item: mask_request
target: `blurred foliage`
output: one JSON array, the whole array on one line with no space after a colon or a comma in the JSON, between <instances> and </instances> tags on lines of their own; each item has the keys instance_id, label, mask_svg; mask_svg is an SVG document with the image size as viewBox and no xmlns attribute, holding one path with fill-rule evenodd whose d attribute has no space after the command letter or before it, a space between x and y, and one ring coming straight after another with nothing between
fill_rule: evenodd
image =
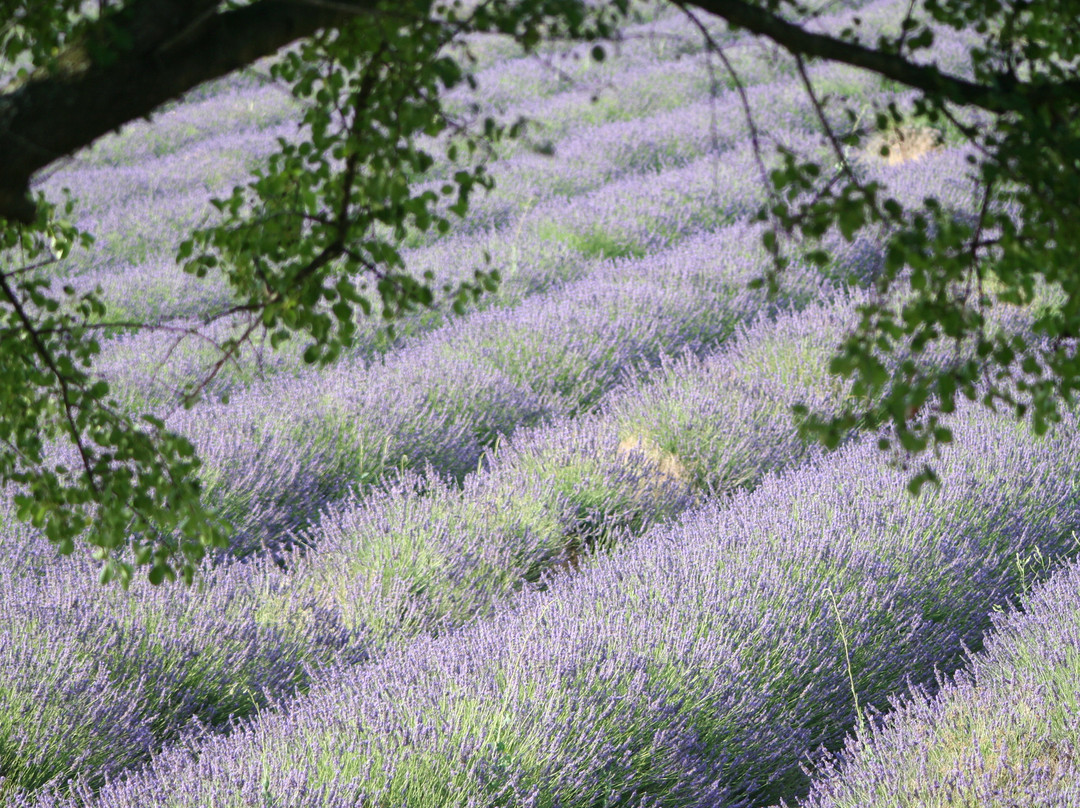
<instances>
[{"instance_id":1,"label":"blurred foliage","mask_svg":"<svg viewBox=\"0 0 1080 808\"><path fill-rule=\"evenodd\" d=\"M42 530L62 554L72 553L77 538L93 546L105 582L118 574L126 581L132 564L150 564L149 578L156 583L172 575L175 558L188 581L205 548L225 542L225 525L202 506L195 474L200 464L188 439L165 430L163 421L148 414L137 424L110 399L108 383L94 378L90 368L99 347L92 322L105 312L95 292L78 295L71 286L63 288L66 306L48 294L51 283L42 270L66 256L73 247L92 240L63 217L71 213L72 202L69 197L59 215L53 204L38 198L38 220L32 225L0 228L0 248L22 260L18 269L0 272L0 377L4 380L0 402L0 478L15 485L13 503L16 516ZM122 546L130 550L131 563L118 561L113 552Z\"/></svg>"},{"instance_id":2,"label":"blurred foliage","mask_svg":"<svg viewBox=\"0 0 1080 808\"><path fill-rule=\"evenodd\" d=\"M895 35L879 37L875 50L910 62L928 62L943 28L977 33L980 42L970 49L970 84L994 91L975 108L979 124L968 123L973 106L956 103L968 90L931 79L922 84L910 110L892 104L876 113L873 131L888 132L909 125L927 125L966 141L975 191L969 211L951 210L935 198L925 198L920 207L904 206L879 182L867 181L852 159L866 132L854 107L848 110L848 131L825 130L835 148L836 162L830 167L786 153L783 165L770 173L775 197L759 218L773 222L764 239L774 258L774 268L761 282L775 288L788 261L783 235L799 235L813 243L833 227L851 242L865 226L884 232L885 269L876 280L877 299L862 308L860 325L848 335L830 364L831 372L852 380L857 402L826 418L797 406L796 414L808 417L802 429L832 447L853 428L879 433L881 448L896 451L906 462L938 450L953 439L944 417L955 409L957 396L1009 408L1041 435L1073 403L1080 384L1080 244L1075 237L1080 220L1080 14L1078 1L1050 4L988 0L930 0L910 6ZM1035 320L1029 334L990 327L995 307L1034 305ZM909 485L913 491L937 479L932 466L924 461ZM1054 308L1037 305L1048 287L1064 302ZM849 43L860 39L857 24L838 36ZM815 247L807 255L824 265L830 256Z\"/></svg>"},{"instance_id":3,"label":"blurred foliage","mask_svg":"<svg viewBox=\"0 0 1080 808\"><path fill-rule=\"evenodd\" d=\"M853 166L851 155L865 134L863 111L851 109L849 131L833 131L820 115L836 156L833 165L805 161L789 151L769 175L773 197L760 216L773 224L764 237L775 264L761 284L779 286L794 234L813 241L835 227L850 241L867 225L885 232L886 267L876 281L880 294L831 362L831 371L852 381L858 399L833 418L800 411L804 430L831 446L853 428L892 432L881 443L915 456L952 440L943 419L959 396L1011 407L1040 433L1058 419L1080 385L1080 269L1075 231L1080 203L1080 2L926 0L910 6L895 34L881 36L871 50L900 64L912 64L932 49L941 27L978 33L967 83L989 93L968 94L992 119L988 126L966 124L952 77L912 79L919 93L910 112L891 106L876 115L877 131L893 130L910 120L962 134L973 146L970 161L982 188L972 216L961 216L929 198L919 210L907 209ZM507 34L528 52L554 39L603 42L632 14L627 0L602 5L578 0L491 0L482 3L342 0L339 7L359 10L275 59L271 77L288 85L305 110L298 137L280 147L246 185L213 202L221 216L178 245L177 260L195 277L219 272L232 288L234 304L223 314L236 328L207 377L185 389L184 402L193 405L211 377L257 332L276 346L297 333L311 338L304 357L313 364L331 363L353 344L356 310L392 322L404 312L435 305L434 278L410 275L399 250L408 237L429 231L448 232L453 218L465 216L472 194L493 184L484 167L485 150L520 133L523 124L481 117L475 107L453 116L441 103L447 90L474 83L467 34ZM228 528L202 498L193 446L152 415L135 421L110 402L108 386L89 371L106 318L94 293L54 298L41 270L90 238L66 219L71 212L38 198L34 221L0 220L0 376L0 479L12 487L16 515L36 526L65 554L86 541L102 564L102 578L128 582L137 566L146 565L151 581L191 577L207 550L226 545ZM252 4L209 0L0 0L0 127L8 99L29 81L55 81L87 64L107 63L130 46L133 25L167 28L157 9L184 19L241 12ZM1063 304L1039 310L1032 339L987 328L989 308L999 304L1027 305L1043 285L1061 288ZM806 23L820 12L795 0L730 1L679 4L687 13L764 14L773 22ZM451 308L461 308L499 283L497 272L478 270L471 281L441 291ZM444 182L424 181L441 148L454 169ZM799 75L806 76L799 37L773 36L798 56ZM919 359L949 342L956 348L947 362ZM812 244L806 256L827 266L831 256ZM837 44L858 40L857 24L835 36ZM928 464L913 481L914 488L935 477ZM605 47L596 43L589 55L602 61Z\"/></svg>"},{"instance_id":4,"label":"blurred foliage","mask_svg":"<svg viewBox=\"0 0 1080 808\"><path fill-rule=\"evenodd\" d=\"M502 33L529 51L548 39L593 40L611 38L628 7L625 1L594 7L576 0L533 0L472 4L421 1L368 3L340 27L326 29L286 51L271 67L272 78L288 85L305 110L297 141L279 140L279 148L247 184L212 202L221 216L178 245L177 260L193 276L224 275L233 293L233 306L217 316L234 324L232 336L219 343L220 359L182 393L185 406L195 405L209 380L257 333L276 346L298 333L311 338L303 357L312 364L329 364L353 345L356 311L381 316L391 331L400 314L437 303L432 272L416 278L405 269L400 249L409 234L450 231L452 217L464 217L473 192L493 186L483 167L484 150L519 134L523 125L479 117L453 118L442 106L441 95L462 83L475 86L467 43L448 56L447 44L467 33ZM148 565L152 583L180 576L189 582L208 549L226 547L230 528L203 499L193 445L151 414L134 421L109 399L109 387L89 370L100 346L94 336L112 324L94 292L61 304L38 271L89 238L39 196L35 222L0 221L4 263L0 269L0 370L5 382L0 414L0 480L14 485L16 515L41 529L63 554L85 541L102 563L102 579L128 583L137 566ZM0 90L15 93L28 82L59 77L122 52L131 42L127 25L161 24L150 2L0 0ZM459 311L499 282L497 270L476 270L473 280L443 289L440 304ZM161 13L225 13L248 4L195 1L161 4ZM456 167L449 180L419 189L434 161L434 143ZM604 59L599 45L590 55Z\"/></svg>"}]
</instances>

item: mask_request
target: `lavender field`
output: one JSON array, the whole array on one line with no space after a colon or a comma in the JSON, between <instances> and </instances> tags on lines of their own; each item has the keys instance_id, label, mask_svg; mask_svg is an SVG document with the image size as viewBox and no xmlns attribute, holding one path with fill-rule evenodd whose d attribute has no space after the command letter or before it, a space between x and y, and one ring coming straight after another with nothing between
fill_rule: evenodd
<instances>
[{"instance_id":1,"label":"lavender field","mask_svg":"<svg viewBox=\"0 0 1080 808\"><path fill-rule=\"evenodd\" d=\"M301 338L272 352L256 341L214 378L202 403L183 410L177 391L206 372L230 323L220 319L198 339L175 336L228 305L224 282L185 275L174 261L177 244L284 139L296 138L301 105L260 66L215 83L82 152L43 183L50 195L70 187L96 244L62 261L55 279L81 289L100 287L112 320L143 320L159 328L111 335L95 367L124 409L154 413L197 445L207 499L237 526L230 548L205 563L193 586L100 586L91 557L61 556L0 503L0 808L411 806L833 806L1076 804L1080 604L1080 442L1075 416L1038 438L1024 425L972 406L952 414L955 444L937 463L943 487L908 495L909 476L864 436L829 454L799 436L791 405L835 413L851 393L827 364L872 290L883 252L869 230L853 241L826 234L834 259L825 269L794 262L775 298L749 286L769 265L755 214L779 146L828 160L818 114L787 57L754 38L715 29L742 84L762 143L759 164L738 85L676 7L642 3L602 63L566 44L527 57L509 40L476 40L478 90L452 94L450 104L532 121L523 139L500 144L489 168L497 183L448 234L409 233L405 253L409 271L457 284L491 261L503 282L460 316L443 306L407 315L390 336L376 318L359 320L356 349L323 371L305 364ZM946 130L926 151L887 161L867 147L851 163L909 206L931 195L960 217L977 205L967 146ZM817 93L871 111L912 97L852 68L809 65ZM857 12L869 32L900 24L906 2L833 3L815 25L839 31ZM963 35L951 31L934 46L938 66L962 75L967 57ZM1034 310L1008 306L993 313L993 327L1028 332ZM437 184L453 167L438 162L422 180ZM845 121L838 102L823 111Z\"/></svg>"}]
</instances>

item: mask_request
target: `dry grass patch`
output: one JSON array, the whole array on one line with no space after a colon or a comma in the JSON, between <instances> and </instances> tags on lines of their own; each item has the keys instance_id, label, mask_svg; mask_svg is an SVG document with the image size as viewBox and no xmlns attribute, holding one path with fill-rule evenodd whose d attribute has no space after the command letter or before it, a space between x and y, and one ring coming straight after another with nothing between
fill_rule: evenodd
<instances>
[{"instance_id":1,"label":"dry grass patch","mask_svg":"<svg viewBox=\"0 0 1080 808\"><path fill-rule=\"evenodd\" d=\"M888 165L896 165L920 158L929 153L942 150L945 140L943 135L939 130L926 126L900 126L886 132L878 133L870 137L862 155L874 160L881 161ZM887 149L888 155L882 154Z\"/></svg>"},{"instance_id":2,"label":"dry grass patch","mask_svg":"<svg viewBox=\"0 0 1080 808\"><path fill-rule=\"evenodd\" d=\"M692 483L691 474L675 454L662 448L654 439L636 433L621 440L616 448L617 459L625 468L636 490L633 495L642 503L665 501L682 496L690 490ZM583 556L591 550L582 544L580 537L573 537L564 548L562 557L551 566L552 571L559 574L577 572Z\"/></svg>"},{"instance_id":3,"label":"dry grass patch","mask_svg":"<svg viewBox=\"0 0 1080 808\"><path fill-rule=\"evenodd\" d=\"M688 485L691 479L688 471L676 455L662 448L653 439L640 435L632 435L621 440L617 448L619 459L628 460L636 455L639 463L643 459L654 470L657 482L664 484L679 483Z\"/></svg>"}]
</instances>

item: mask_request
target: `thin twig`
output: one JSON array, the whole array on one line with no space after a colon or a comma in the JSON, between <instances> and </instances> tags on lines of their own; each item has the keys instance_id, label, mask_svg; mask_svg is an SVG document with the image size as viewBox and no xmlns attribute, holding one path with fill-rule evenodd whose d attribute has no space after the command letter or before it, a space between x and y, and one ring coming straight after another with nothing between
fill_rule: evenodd
<instances>
[{"instance_id":1,"label":"thin twig","mask_svg":"<svg viewBox=\"0 0 1080 808\"><path fill-rule=\"evenodd\" d=\"M971 270L977 281L978 298L976 302L979 314L979 329L978 334L980 341L984 341L986 337L983 274L979 264L978 251L986 242L982 238L986 218L988 214L993 192L993 182L988 182L985 187L982 201L974 232L969 247L970 264ZM958 339L956 349L958 355L960 347ZM984 372L989 366L984 362Z\"/></svg>"},{"instance_id":2,"label":"thin twig","mask_svg":"<svg viewBox=\"0 0 1080 808\"><path fill-rule=\"evenodd\" d=\"M16 269L1 273L4 277L11 278L57 263L59 259L54 256L50 258L33 264L20 267Z\"/></svg>"},{"instance_id":3,"label":"thin twig","mask_svg":"<svg viewBox=\"0 0 1080 808\"><path fill-rule=\"evenodd\" d=\"M906 42L909 30L907 26L908 21L912 20L914 9L916 4L916 0L910 0L908 8L901 26L901 33L897 43L897 54L901 54L903 47Z\"/></svg>"},{"instance_id":4,"label":"thin twig","mask_svg":"<svg viewBox=\"0 0 1080 808\"><path fill-rule=\"evenodd\" d=\"M865 729L865 720L860 705L854 681L846 629L839 611L835 593L828 586L824 591L829 597L838 626L844 651L846 669L860 731Z\"/></svg>"},{"instance_id":5,"label":"thin twig","mask_svg":"<svg viewBox=\"0 0 1080 808\"><path fill-rule=\"evenodd\" d=\"M187 404L195 401L206 387L214 380L220 371L228 361L236 356L244 342L248 339L260 322L260 318L252 316L243 334L230 345L226 346L221 357L214 363L209 372L196 386L184 395L181 403Z\"/></svg>"},{"instance_id":6,"label":"thin twig","mask_svg":"<svg viewBox=\"0 0 1080 808\"><path fill-rule=\"evenodd\" d=\"M680 1L676 4L686 15L701 33L709 49L718 55L732 79L735 88L740 100L750 133L750 137L756 161L766 190L772 195L772 187L762 155L761 141L749 102L745 87L727 56L715 40L709 30L685 4Z\"/></svg>"},{"instance_id":7,"label":"thin twig","mask_svg":"<svg viewBox=\"0 0 1080 808\"><path fill-rule=\"evenodd\" d=\"M23 307L17 295L4 276L0 274L0 290L9 301L30 338L36 352L56 379L60 389L64 413L86 474L88 483L95 495L101 495L90 463L90 457L87 449L83 442L81 431L75 423L71 393L67 379L57 366L53 357Z\"/></svg>"},{"instance_id":8,"label":"thin twig","mask_svg":"<svg viewBox=\"0 0 1080 808\"><path fill-rule=\"evenodd\" d=\"M851 169L849 162L828 121L805 68L804 60L800 54L796 54L795 58L798 73L826 135L839 161L839 166L842 172L847 175L851 182L861 189L862 185Z\"/></svg>"}]
</instances>

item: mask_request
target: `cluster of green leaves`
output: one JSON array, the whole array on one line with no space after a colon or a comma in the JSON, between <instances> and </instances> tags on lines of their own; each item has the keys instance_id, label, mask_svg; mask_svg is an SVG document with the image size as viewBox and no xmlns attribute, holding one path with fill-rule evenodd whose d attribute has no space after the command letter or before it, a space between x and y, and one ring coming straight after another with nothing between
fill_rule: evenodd
<instances>
[{"instance_id":1,"label":"cluster of green leaves","mask_svg":"<svg viewBox=\"0 0 1080 808\"><path fill-rule=\"evenodd\" d=\"M465 216L472 193L493 186L482 162L482 148L519 134L523 123L450 119L439 100L448 89L476 82L463 64L473 59L468 47L446 47L469 33L502 33L529 49L554 38L595 40L613 36L629 1L593 6L578 0L495 0L479 4L400 0L357 11L348 24L326 29L276 60L271 71L306 107L298 137L280 146L250 183L213 202L221 217L180 244L176 256L186 271L199 277L221 272L234 291L233 305L218 317L231 317L237 330L222 344L220 361L184 392L183 404L193 406L210 377L257 333L266 333L274 347L298 332L311 338L304 358L313 363L328 364L352 345L357 316L380 313L387 323L415 307L447 305L457 310L498 283L498 272L477 269L474 279L436 296L431 273L417 279L404 264L401 243L420 232L448 233L452 218ZM208 549L228 546L229 526L203 502L194 447L152 414L133 421L110 400L108 384L93 375L92 364L108 318L94 293L61 302L35 268L41 259L56 260L87 239L41 198L38 219L31 227L0 221L0 292L0 372L6 383L0 406L0 481L14 492L16 515L40 529L65 554L85 540L102 563L102 579L128 583L136 567L147 564L151 582L192 577ZM55 75L73 57L109 60L109 48L124 49L123 21L137 9L133 2L103 2L91 10L80 0L43 4L0 0L7 24L0 26L0 64L25 64L13 78L21 83L33 72ZM419 187L436 161L429 149L442 147L455 170L448 180Z\"/></svg>"},{"instance_id":2,"label":"cluster of green leaves","mask_svg":"<svg viewBox=\"0 0 1080 808\"><path fill-rule=\"evenodd\" d=\"M75 34L83 17L80 13L81 7L85 5L81 0L59 0L46 4L37 3L32 0L1 0L0 6L0 63L7 62L23 72L8 77L12 79L25 79L31 67L55 67L60 53Z\"/></svg>"},{"instance_id":3,"label":"cluster of green leaves","mask_svg":"<svg viewBox=\"0 0 1080 808\"><path fill-rule=\"evenodd\" d=\"M236 312L253 315L225 348L232 351L256 326L267 330L275 347L299 331L313 338L304 358L325 365L351 346L357 309L369 316L377 306L389 328L400 315L419 306L435 306L432 272L419 279L409 273L399 248L410 233L448 233L452 216L465 216L471 194L494 184L478 157L482 148L520 134L524 122L454 121L444 110L440 95L464 82L474 87L475 80L446 47L463 33L496 32L511 35L527 49L550 37L596 38L613 34L620 4L591 13L586 5L570 0L486 3L466 12L460 2L446 5L418 2L385 4L376 15L359 17L352 24L323 32L273 65L272 76L290 84L294 95L306 104L302 138L296 143L280 140L280 149L246 187L237 186L229 198L213 200L224 220L197 232L177 252L185 270L200 277L221 270L236 293ZM477 269L472 280L444 290L446 303L457 311L499 282L498 271ZM436 161L427 149L436 142L444 144L448 160L460 168L437 188L416 188Z\"/></svg>"},{"instance_id":4,"label":"cluster of green leaves","mask_svg":"<svg viewBox=\"0 0 1080 808\"><path fill-rule=\"evenodd\" d=\"M44 3L37 0L0 0L0 87L20 85L34 75L60 75L80 71L92 60L107 62L119 48L127 47L129 43L121 28L113 24L126 9L119 0L50 0Z\"/></svg>"},{"instance_id":5,"label":"cluster of green leaves","mask_svg":"<svg viewBox=\"0 0 1080 808\"><path fill-rule=\"evenodd\" d=\"M203 507L196 472L199 466L190 441L165 429L162 420L147 415L138 423L108 399L108 384L95 377L90 366L99 349L92 322L104 315L104 306L94 292L78 295L72 287L64 287L64 303L48 293L51 284L43 270L92 239L56 213L56 207L39 197L38 219L32 226L0 222L0 255L21 260L19 266L0 265L0 376L4 381L4 394L0 398L0 480L14 484L13 504L17 517L40 529L62 554L72 553L78 540L87 542L102 565L102 581L117 577L126 585L136 564L149 565L149 578L156 583L180 573L188 582L208 548L226 544L226 527ZM70 197L62 208L65 216L73 210Z\"/></svg>"},{"instance_id":6,"label":"cluster of green leaves","mask_svg":"<svg viewBox=\"0 0 1080 808\"><path fill-rule=\"evenodd\" d=\"M876 280L879 296L861 310L861 320L830 364L832 372L850 379L858 401L830 419L810 414L802 428L832 446L852 429L887 430L880 443L910 456L937 450L953 438L942 417L955 409L957 396L1012 408L1018 418L1028 417L1037 434L1059 419L1080 386L1080 245L1074 235L1080 219L1080 98L1046 90L1080 77L1080 4L1001 3L996 0L927 0L921 17L910 13L896 36L881 38L878 50L910 57L934 44L933 24L984 33L983 45L971 50L973 81L999 90L992 126L962 124L945 91L925 90L906 114L893 105L875 116L878 131L901 126L911 119L958 128L975 148L969 159L978 190L972 215L949 210L930 197L918 209L906 209L879 184L866 182L849 155L864 137L856 125L844 133L832 132L838 165L831 173L816 161L799 162L791 153L771 177L776 195L762 215L775 224L764 236L777 270L763 281L774 284L786 261L778 235L782 231L816 239L835 226L849 242L865 226L879 227L885 235L885 268ZM1064 304L1040 309L1031 334L1011 333L990 325L993 306L1031 304L1041 288L1058 291ZM913 491L937 477L925 463L910 483ZM824 265L830 257L817 246L808 257ZM951 348L952 358L942 362L945 347Z\"/></svg>"},{"instance_id":7,"label":"cluster of green leaves","mask_svg":"<svg viewBox=\"0 0 1080 808\"><path fill-rule=\"evenodd\" d=\"M432 290L407 273L397 245L410 228L448 232L451 222L436 206L440 195L429 189L417 193L409 178L423 175L435 160L415 143L419 136L438 137L449 124L442 114L438 94L463 80L459 65L439 53L449 35L445 27L426 18L408 27L388 16L321 33L272 67L274 77L291 83L294 95L307 103L304 140L294 144L281 139L280 149L247 187L235 187L230 198L213 200L224 219L181 245L178 255L186 270L201 277L211 270L223 271L237 295L238 309L257 313L274 346L301 329L314 338L304 357L313 362L329 362L350 345L354 331L354 307L369 315L373 309L366 283L373 283L387 321L412 307L432 303ZM473 188L491 186L482 166L460 171L440 189L444 196L457 194L448 212L464 214ZM492 278L478 276L476 291ZM462 298L475 288L460 289Z\"/></svg>"}]
</instances>

